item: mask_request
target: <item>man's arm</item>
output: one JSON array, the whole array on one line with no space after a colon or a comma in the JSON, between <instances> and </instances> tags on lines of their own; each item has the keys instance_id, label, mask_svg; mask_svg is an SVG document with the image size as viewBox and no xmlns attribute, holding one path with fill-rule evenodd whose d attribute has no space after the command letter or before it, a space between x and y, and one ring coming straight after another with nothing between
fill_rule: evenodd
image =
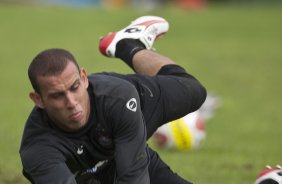
<instances>
[{"instance_id":1,"label":"man's arm","mask_svg":"<svg viewBox=\"0 0 282 184\"><path fill-rule=\"evenodd\" d=\"M73 174L72 174L63 160L62 155L55 150L51 147L43 147L40 145L32 145L31 147L21 153L21 158L23 166L23 173L28 180L32 183L37 184L50 184L48 183L57 184L66 184L64 183L72 184L76 184L76 181Z\"/></svg>"},{"instance_id":2,"label":"man's arm","mask_svg":"<svg viewBox=\"0 0 282 184\"><path fill-rule=\"evenodd\" d=\"M147 151L146 138L146 130L141 111L140 103L138 95L136 89L132 86L128 84L126 91L122 91L127 93L127 99L121 100L113 106L109 115L111 116L113 125L114 140L116 153L115 152L116 174L115 182L118 184L150 184L149 178L148 169L149 160Z\"/></svg>"}]
</instances>

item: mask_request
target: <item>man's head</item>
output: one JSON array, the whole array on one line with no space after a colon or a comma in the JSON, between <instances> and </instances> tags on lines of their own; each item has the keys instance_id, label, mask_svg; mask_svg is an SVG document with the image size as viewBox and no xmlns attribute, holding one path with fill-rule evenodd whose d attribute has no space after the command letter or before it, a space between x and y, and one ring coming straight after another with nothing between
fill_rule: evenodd
<instances>
[{"instance_id":1,"label":"man's head","mask_svg":"<svg viewBox=\"0 0 282 184\"><path fill-rule=\"evenodd\" d=\"M28 70L29 79L35 91L30 93L30 97L38 107L44 109L55 124L62 129L66 131L76 131L83 127L87 122L90 112L90 103L87 89L89 84L85 69L80 69L75 59L71 53L62 49L48 49L38 54L31 63Z\"/></svg>"},{"instance_id":2,"label":"man's head","mask_svg":"<svg viewBox=\"0 0 282 184\"><path fill-rule=\"evenodd\" d=\"M28 75L31 83L35 91L35 92L40 93L40 88L37 79L38 76L49 76L59 74L65 69L67 64L71 61L77 68L79 71L79 67L74 57L71 53L66 50L62 49L49 49L43 51L36 56L33 60L29 67L28 71Z\"/></svg>"}]
</instances>

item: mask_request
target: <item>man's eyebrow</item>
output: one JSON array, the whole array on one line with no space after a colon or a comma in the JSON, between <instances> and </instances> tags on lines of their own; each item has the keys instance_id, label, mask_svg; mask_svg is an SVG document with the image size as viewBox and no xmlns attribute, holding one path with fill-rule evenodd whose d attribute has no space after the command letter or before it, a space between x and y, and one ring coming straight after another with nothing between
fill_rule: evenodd
<instances>
[{"instance_id":1,"label":"man's eyebrow","mask_svg":"<svg viewBox=\"0 0 282 184\"><path fill-rule=\"evenodd\" d=\"M80 78L78 78L72 83L71 87L77 84L78 83L80 83Z\"/></svg>"},{"instance_id":2,"label":"man's eyebrow","mask_svg":"<svg viewBox=\"0 0 282 184\"><path fill-rule=\"evenodd\" d=\"M57 91L53 91L48 94L49 95L53 95L57 94L64 93L64 91L59 90Z\"/></svg>"}]
</instances>

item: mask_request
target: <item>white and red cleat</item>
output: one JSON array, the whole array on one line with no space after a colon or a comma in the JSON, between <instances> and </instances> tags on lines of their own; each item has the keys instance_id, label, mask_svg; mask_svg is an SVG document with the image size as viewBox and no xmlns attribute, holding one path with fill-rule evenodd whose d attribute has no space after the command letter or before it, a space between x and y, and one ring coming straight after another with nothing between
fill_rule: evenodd
<instances>
[{"instance_id":1,"label":"white and red cleat","mask_svg":"<svg viewBox=\"0 0 282 184\"><path fill-rule=\"evenodd\" d=\"M116 57L116 46L119 41L123 39L137 39L141 41L147 49L152 49L153 44L156 39L163 35L168 31L169 27L169 23L164 19L160 17L154 16L142 16L133 21L132 23L125 28L117 32L110 33L102 38L100 41L99 45L99 49L102 54L108 57Z\"/></svg>"},{"instance_id":2,"label":"white and red cleat","mask_svg":"<svg viewBox=\"0 0 282 184\"><path fill-rule=\"evenodd\" d=\"M282 184L282 167L279 165L277 165L276 168L272 168L269 166L265 169L258 175L256 179L255 184Z\"/></svg>"}]
</instances>

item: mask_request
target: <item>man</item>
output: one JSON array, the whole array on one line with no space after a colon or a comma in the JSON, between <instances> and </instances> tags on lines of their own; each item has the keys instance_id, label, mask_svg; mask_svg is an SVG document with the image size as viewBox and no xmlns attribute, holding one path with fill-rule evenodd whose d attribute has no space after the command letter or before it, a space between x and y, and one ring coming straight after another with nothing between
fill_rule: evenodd
<instances>
[{"instance_id":1,"label":"man","mask_svg":"<svg viewBox=\"0 0 282 184\"><path fill-rule=\"evenodd\" d=\"M101 39L99 48L102 54L109 57L116 57L121 59L131 67L138 74L123 75L115 73L100 73L87 76L85 69L79 68L74 58L68 51L61 49L48 49L38 54L30 64L28 72L34 91L29 94L35 105L27 121L23 135L20 153L23 166L23 174L33 183L87 183L116 184L173 184L190 183L171 171L169 167L158 157L157 153L147 146L146 141L158 127L165 123L185 115L198 109L206 98L206 91L196 79L170 59L150 50L155 39L168 31L168 22L162 18L153 16L145 16L137 19L124 29L118 32L109 34Z\"/></svg>"}]
</instances>

